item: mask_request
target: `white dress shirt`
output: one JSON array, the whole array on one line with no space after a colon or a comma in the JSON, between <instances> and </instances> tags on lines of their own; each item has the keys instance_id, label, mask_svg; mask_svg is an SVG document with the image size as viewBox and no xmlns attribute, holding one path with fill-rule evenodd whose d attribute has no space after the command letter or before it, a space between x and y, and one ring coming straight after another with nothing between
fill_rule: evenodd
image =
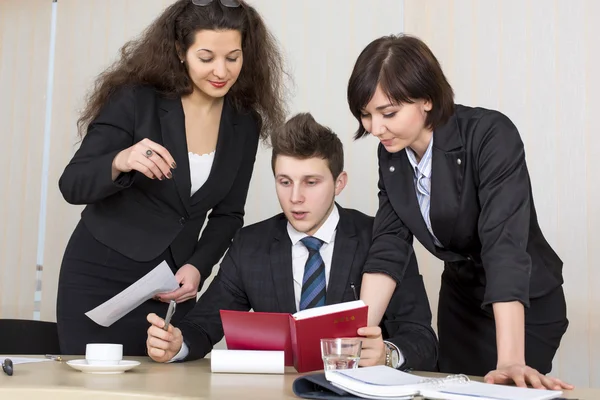
<instances>
[{"instance_id":1,"label":"white dress shirt","mask_svg":"<svg viewBox=\"0 0 600 400\"><path fill-rule=\"evenodd\" d=\"M442 245L434 234L432 227L430 218L431 196L431 184L432 162L432 147L434 138L433 135L423 156L419 162L417 162L417 156L413 150L409 147L406 148L406 153L409 161L414 171L414 175L413 179L417 198L420 211L428 230L434 241L435 245L442 248Z\"/></svg>"},{"instance_id":2,"label":"white dress shirt","mask_svg":"<svg viewBox=\"0 0 600 400\"><path fill-rule=\"evenodd\" d=\"M310 236L305 233L299 232L288 222L287 227L287 231L292 244L292 261L295 301L297 311L299 310L299 306L301 295L305 265L308 259L309 254L308 250L301 241L304 237ZM324 263L325 267L325 272L326 288L329 281L335 236L339 219L339 212L335 204L330 214L323 224L312 236L321 240L324 242L319 252Z\"/></svg>"}]
</instances>

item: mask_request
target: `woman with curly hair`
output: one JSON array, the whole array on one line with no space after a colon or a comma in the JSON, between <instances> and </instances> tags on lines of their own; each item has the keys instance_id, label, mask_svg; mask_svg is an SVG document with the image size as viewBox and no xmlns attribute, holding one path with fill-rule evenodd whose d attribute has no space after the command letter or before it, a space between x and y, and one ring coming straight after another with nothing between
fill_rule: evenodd
<instances>
[{"instance_id":1,"label":"woman with curly hair","mask_svg":"<svg viewBox=\"0 0 600 400\"><path fill-rule=\"evenodd\" d=\"M83 354L87 343L102 342L123 343L125 355L144 355L148 313L165 314L170 299L179 302L174 323L195 305L197 292L229 245L234 234L243 224L244 208L259 140L267 138L272 128L282 123L285 116L282 87L282 59L275 41L256 10L241 0L179 0L167 8L146 30L141 37L124 45L119 60L99 76L78 122L82 143L60 178L59 187L67 202L86 206L65 250L59 279L57 316L62 354ZM145 275L163 261L167 261L181 287L145 302L109 327L101 327L84 314L111 298Z\"/></svg>"}]
</instances>

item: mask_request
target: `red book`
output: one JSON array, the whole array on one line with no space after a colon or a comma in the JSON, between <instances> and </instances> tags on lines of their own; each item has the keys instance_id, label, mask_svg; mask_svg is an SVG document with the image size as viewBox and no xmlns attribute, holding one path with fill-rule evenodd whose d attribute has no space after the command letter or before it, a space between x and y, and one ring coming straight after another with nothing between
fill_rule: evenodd
<instances>
[{"instance_id":1,"label":"red book","mask_svg":"<svg viewBox=\"0 0 600 400\"><path fill-rule=\"evenodd\" d=\"M277 350L285 352L285 366L293 366L300 373L324 369L320 346L320 338L327 338L356 337L358 328L367 326L367 318L368 308L363 301L359 300L304 310L294 314L257 312L245 312L225 310L220 311L227 348L233 350Z\"/></svg>"}]
</instances>

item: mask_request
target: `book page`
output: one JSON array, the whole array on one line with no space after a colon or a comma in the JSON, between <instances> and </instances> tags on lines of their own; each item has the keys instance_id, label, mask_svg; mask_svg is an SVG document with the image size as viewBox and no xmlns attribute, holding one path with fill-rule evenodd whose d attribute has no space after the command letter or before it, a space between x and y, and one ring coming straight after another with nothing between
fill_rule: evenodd
<instances>
[{"instance_id":1,"label":"book page","mask_svg":"<svg viewBox=\"0 0 600 400\"><path fill-rule=\"evenodd\" d=\"M360 308L366 306L362 300L353 301L335 304L307 309L298 312L292 315L293 319L300 320L310 318L323 315L332 314L338 312Z\"/></svg>"}]
</instances>

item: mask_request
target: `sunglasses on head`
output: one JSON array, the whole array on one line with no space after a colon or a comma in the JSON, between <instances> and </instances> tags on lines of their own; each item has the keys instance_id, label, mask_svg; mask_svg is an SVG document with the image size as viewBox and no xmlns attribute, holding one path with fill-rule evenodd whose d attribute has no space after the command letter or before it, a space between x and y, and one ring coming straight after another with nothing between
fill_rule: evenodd
<instances>
[{"instance_id":1,"label":"sunglasses on head","mask_svg":"<svg viewBox=\"0 0 600 400\"><path fill-rule=\"evenodd\" d=\"M220 2L223 6L233 8L242 6L241 5L241 1L239 0L219 0ZM192 0L192 4L199 6L206 6L212 3L215 0Z\"/></svg>"}]
</instances>

